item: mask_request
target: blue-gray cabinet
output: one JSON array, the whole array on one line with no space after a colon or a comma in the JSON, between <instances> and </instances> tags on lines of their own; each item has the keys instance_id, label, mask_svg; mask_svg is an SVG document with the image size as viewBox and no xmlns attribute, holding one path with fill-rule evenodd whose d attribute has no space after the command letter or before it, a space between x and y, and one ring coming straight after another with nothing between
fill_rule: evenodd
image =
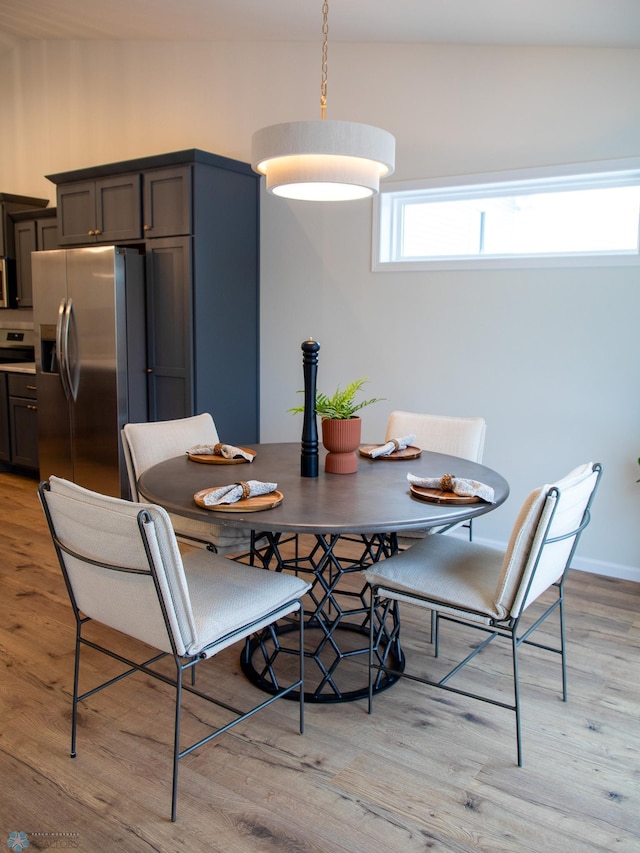
<instances>
[{"instance_id":1,"label":"blue-gray cabinet","mask_svg":"<svg viewBox=\"0 0 640 853\"><path fill-rule=\"evenodd\" d=\"M8 373L9 410L11 443L11 461L14 465L33 470L38 470L38 439L37 416L38 410L35 375L28 374Z\"/></svg>"},{"instance_id":2,"label":"blue-gray cabinet","mask_svg":"<svg viewBox=\"0 0 640 853\"><path fill-rule=\"evenodd\" d=\"M37 401L35 375L0 371L0 461L22 468L37 472L38 466Z\"/></svg>"},{"instance_id":3,"label":"blue-gray cabinet","mask_svg":"<svg viewBox=\"0 0 640 853\"><path fill-rule=\"evenodd\" d=\"M61 247L99 243L112 244L141 237L141 179L139 174L100 178L93 180L73 181L57 187L58 239Z\"/></svg>"},{"instance_id":4,"label":"blue-gray cabinet","mask_svg":"<svg viewBox=\"0 0 640 853\"><path fill-rule=\"evenodd\" d=\"M149 420L166 420L209 411L214 418L222 441L236 443L259 442L259 178L248 164L195 149L161 155L46 176L56 184L60 245L90 245L112 234L111 243L138 247L145 253L147 302L140 333L146 336ZM80 198L93 185L93 207L87 196L84 206L87 217L96 209L97 188L109 186L113 192L109 204L102 200L103 218L100 234L90 234L82 219ZM139 187L139 194L121 189ZM104 211L109 206L108 230Z\"/></svg>"},{"instance_id":5,"label":"blue-gray cabinet","mask_svg":"<svg viewBox=\"0 0 640 853\"><path fill-rule=\"evenodd\" d=\"M18 308L31 308L33 304L32 297L31 262L31 252L58 248L56 208L46 208L42 210L30 210L12 215L14 226L14 237L16 268L16 302Z\"/></svg>"}]
</instances>

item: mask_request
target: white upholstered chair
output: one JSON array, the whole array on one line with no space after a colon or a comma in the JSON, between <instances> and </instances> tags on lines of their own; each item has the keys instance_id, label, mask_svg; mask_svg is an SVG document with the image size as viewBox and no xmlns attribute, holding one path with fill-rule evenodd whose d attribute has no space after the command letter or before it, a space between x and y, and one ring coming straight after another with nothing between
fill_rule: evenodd
<instances>
[{"instance_id":1,"label":"white upholstered chair","mask_svg":"<svg viewBox=\"0 0 640 853\"><path fill-rule=\"evenodd\" d=\"M372 566L363 573L371 587L370 678L369 712L372 711L373 689L377 677L386 672L512 710L515 714L518 766L522 764L520 705L518 674L518 647L524 643L561 655L563 701L567 700L564 616L564 581L582 531L589 522L591 504L602 473L602 465L589 463L574 470L554 484L541 486L530 493L523 505L513 528L506 552L450 536L428 536L409 549ZM436 614L435 654L438 658L440 622L476 628L488 635L465 659L439 678L426 678L406 672L396 672L385 665L385 650L393 647L393 638L399 627L396 611L399 602L400 609L409 604L429 609ZM513 702L449 686L448 681L492 641L498 638L508 638L512 652ZM529 640L531 633L557 609L559 614L559 646ZM529 628L521 627L521 620L527 608L551 587L555 587L558 593L549 604L549 597L539 604L544 608ZM486 675L486 683L497 681L492 668ZM391 632L384 627L392 615L395 627Z\"/></svg>"},{"instance_id":2,"label":"white upholstered chair","mask_svg":"<svg viewBox=\"0 0 640 853\"><path fill-rule=\"evenodd\" d=\"M398 437L412 434L416 436L416 446L425 450L464 458L478 463L482 462L486 430L485 419L478 417L471 418L435 415L397 410L392 412L388 418L385 441ZM427 531L405 531L399 539L400 544L406 547L412 545L415 539L423 538ZM457 527L464 526L469 529L469 539L472 540L472 521L452 525L445 528L432 528L428 532L447 532ZM439 476L436 471L433 476Z\"/></svg>"},{"instance_id":3,"label":"white upholstered chair","mask_svg":"<svg viewBox=\"0 0 640 853\"><path fill-rule=\"evenodd\" d=\"M41 483L39 492L76 619L76 636L72 718L71 756L75 758L78 702L138 671L175 687L171 820L176 820L179 760L280 697L297 690L299 698L299 729L303 730L304 697L303 682L303 617L294 617L300 632L298 679L247 711L240 711L198 689L183 676L199 662L207 660L226 647L268 627L278 619L302 610L300 600L311 585L294 576L238 564L195 548L182 558L169 517L163 508L104 496L53 476L48 483ZM180 726L183 691L188 691L231 712L236 717L190 745L181 747ZM80 652L84 645L122 662L128 669L79 695ZM159 650L148 659L139 663L121 654L122 638L117 638L112 649L98 642L89 624L94 620ZM167 656L174 659L176 674L172 677L153 665ZM154 703L161 694L152 690Z\"/></svg>"},{"instance_id":4,"label":"white upholstered chair","mask_svg":"<svg viewBox=\"0 0 640 853\"><path fill-rule=\"evenodd\" d=\"M480 463L482 459L485 440L486 426L485 419L478 417L468 418L436 415L403 411L392 411L387 422L386 440L402 435L416 434L416 445L426 450L460 457Z\"/></svg>"},{"instance_id":5,"label":"white upholstered chair","mask_svg":"<svg viewBox=\"0 0 640 853\"><path fill-rule=\"evenodd\" d=\"M126 424L122 430L122 440L132 500L138 501L137 480L145 470L169 458L184 454L189 448L199 444L215 444L220 440L211 414L204 413L199 415L175 420ZM251 536L248 532L171 514L171 518L178 541L202 547L210 547L222 555L247 551L251 546Z\"/></svg>"}]
</instances>

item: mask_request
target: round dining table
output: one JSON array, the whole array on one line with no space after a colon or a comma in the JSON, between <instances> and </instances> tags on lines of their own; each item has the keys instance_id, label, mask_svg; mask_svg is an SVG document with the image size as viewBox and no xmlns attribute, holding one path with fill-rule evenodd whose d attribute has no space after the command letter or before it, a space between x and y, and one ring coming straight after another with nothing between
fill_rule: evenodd
<instances>
[{"instance_id":1,"label":"round dining table","mask_svg":"<svg viewBox=\"0 0 640 853\"><path fill-rule=\"evenodd\" d=\"M164 507L170 513L254 532L255 547L243 558L266 569L291 571L307 576L312 585L305 602L305 700L312 702L341 702L368 696L369 588L357 574L376 561L392 556L398 550L398 535L408 531L450 526L495 510L509 497L509 483L496 471L469 460L422 450L410 459L407 454L375 459L359 454L357 473L333 474L324 472L324 449L320 449L317 477L301 477L301 447L299 443L265 443L242 448L255 453L251 462L221 461L223 457L212 457L206 462L192 460L187 453L164 461L144 471L137 484L141 499ZM287 645L287 634L296 626L286 619L274 629L253 637L241 655L242 671L262 689L272 693L287 676L297 649ZM420 495L410 488L407 474L441 479L444 475L475 480L492 487L495 501L456 499L456 495ZM196 503L194 496L204 490L252 480L273 484L277 503L255 501L208 508ZM396 669L404 666L404 655L400 645L398 608L379 619L393 619L387 631L394 647L383 651L394 659ZM376 691L388 688L396 679L390 678L377 684ZM270 508L251 512L256 504Z\"/></svg>"}]
</instances>

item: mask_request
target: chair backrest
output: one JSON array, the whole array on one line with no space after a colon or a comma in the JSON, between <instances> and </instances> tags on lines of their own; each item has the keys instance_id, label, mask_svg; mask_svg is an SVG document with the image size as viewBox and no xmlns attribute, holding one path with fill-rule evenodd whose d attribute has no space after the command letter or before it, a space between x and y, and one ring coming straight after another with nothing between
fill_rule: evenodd
<instances>
[{"instance_id":1,"label":"chair backrest","mask_svg":"<svg viewBox=\"0 0 640 853\"><path fill-rule=\"evenodd\" d=\"M543 486L532 491L524 502L513 528L503 564L501 577L496 596L496 603L503 618L515 618L547 589L561 578L569 566L583 529L589 523L591 504L602 473L602 465L589 463L575 469L554 484Z\"/></svg>"},{"instance_id":2,"label":"chair backrest","mask_svg":"<svg viewBox=\"0 0 640 853\"><path fill-rule=\"evenodd\" d=\"M215 444L220 440L212 417L208 412L196 416L173 420L144 423L136 423L126 424L123 428L121 434L132 500L139 500L137 481L141 474L150 467L172 457L178 456L197 444Z\"/></svg>"},{"instance_id":3,"label":"chair backrest","mask_svg":"<svg viewBox=\"0 0 640 853\"><path fill-rule=\"evenodd\" d=\"M385 440L411 434L416 435L416 445L425 450L456 456L480 463L483 455L486 429L485 420L480 417L468 418L449 416L442 416L402 411L394 411L389 415Z\"/></svg>"},{"instance_id":4,"label":"chair backrest","mask_svg":"<svg viewBox=\"0 0 640 853\"><path fill-rule=\"evenodd\" d=\"M61 478L51 477L49 482L40 485L39 493L74 610L165 652L186 655L197 640L197 633L180 553L168 514L159 506L135 503L95 493Z\"/></svg>"}]
</instances>

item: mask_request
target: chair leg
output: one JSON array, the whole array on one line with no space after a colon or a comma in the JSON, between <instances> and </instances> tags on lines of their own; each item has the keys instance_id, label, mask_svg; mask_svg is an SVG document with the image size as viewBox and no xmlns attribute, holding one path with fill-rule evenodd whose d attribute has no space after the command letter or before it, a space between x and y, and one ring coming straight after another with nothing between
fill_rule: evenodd
<instances>
[{"instance_id":1,"label":"chair leg","mask_svg":"<svg viewBox=\"0 0 640 853\"><path fill-rule=\"evenodd\" d=\"M373 706L373 686L374 680L373 676L374 648L374 620L376 597L372 589L370 595L369 633L369 669L368 692L368 714L372 714Z\"/></svg>"},{"instance_id":2,"label":"chair leg","mask_svg":"<svg viewBox=\"0 0 640 853\"><path fill-rule=\"evenodd\" d=\"M176 661L177 672L176 677L176 683L174 741L173 766L172 791L171 814L171 821L175 823L177 815L178 775L178 771L180 748L180 733L181 711L182 687L182 673L181 668Z\"/></svg>"},{"instance_id":3,"label":"chair leg","mask_svg":"<svg viewBox=\"0 0 640 853\"><path fill-rule=\"evenodd\" d=\"M513 670L514 690L514 708L516 720L517 761L518 767L522 767L522 751L521 728L520 698L519 689L519 682L518 659L517 653L518 647L518 642L515 630L511 635L512 647Z\"/></svg>"},{"instance_id":4,"label":"chair leg","mask_svg":"<svg viewBox=\"0 0 640 853\"><path fill-rule=\"evenodd\" d=\"M567 686L566 644L565 639L565 627L564 604L564 577L558 585L559 593L559 603L560 639L561 647L560 651L561 655L562 679L562 691L563 701L566 702L568 697Z\"/></svg>"},{"instance_id":5,"label":"chair leg","mask_svg":"<svg viewBox=\"0 0 640 853\"><path fill-rule=\"evenodd\" d=\"M76 631L75 656L74 669L73 694L72 715L72 722L71 745L70 757L76 758L76 747L77 727L79 684L80 656L81 649L80 636L81 627L78 623Z\"/></svg>"},{"instance_id":6,"label":"chair leg","mask_svg":"<svg viewBox=\"0 0 640 853\"><path fill-rule=\"evenodd\" d=\"M304 734L304 705L305 701L304 694L304 662L305 656L304 633L304 609L300 601L299 618L299 678L300 682L299 695L299 728L300 734Z\"/></svg>"}]
</instances>

